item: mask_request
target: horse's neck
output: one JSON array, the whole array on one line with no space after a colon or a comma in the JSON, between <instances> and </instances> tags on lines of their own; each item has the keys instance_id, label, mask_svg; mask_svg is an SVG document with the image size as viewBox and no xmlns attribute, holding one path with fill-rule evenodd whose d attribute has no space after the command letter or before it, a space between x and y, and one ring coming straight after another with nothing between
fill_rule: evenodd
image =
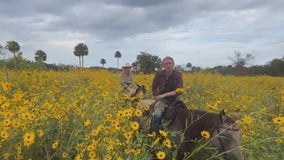
<instances>
[{"instance_id":1,"label":"horse's neck","mask_svg":"<svg viewBox=\"0 0 284 160\"><path fill-rule=\"evenodd\" d=\"M198 110L190 110L189 113L190 114L189 116L191 120L191 122L189 122L197 125L195 125L198 129L201 125L203 128L201 129L205 130L209 130L207 131L212 132L215 128L217 126L220 124L219 114L212 113L204 111Z\"/></svg>"}]
</instances>

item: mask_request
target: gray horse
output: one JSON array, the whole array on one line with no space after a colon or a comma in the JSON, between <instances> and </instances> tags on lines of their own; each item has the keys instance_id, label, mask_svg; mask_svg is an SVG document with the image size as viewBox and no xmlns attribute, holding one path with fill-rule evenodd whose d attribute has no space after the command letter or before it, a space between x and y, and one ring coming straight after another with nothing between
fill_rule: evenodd
<instances>
[{"instance_id":1,"label":"gray horse","mask_svg":"<svg viewBox=\"0 0 284 160\"><path fill-rule=\"evenodd\" d=\"M184 156L185 153L193 151L196 146L194 140L202 138L201 131L209 131L212 145L217 148L222 156L227 160L244 160L243 155L241 149L241 132L239 126L235 123L239 116L239 112L234 113L231 117L225 115L224 110L219 113L212 113L200 110L188 109L182 101L178 101L172 106L166 106L163 115L162 126L166 129L174 133L179 133L175 140L178 145L179 143L178 152L176 159L180 160L189 158ZM150 110L148 114L146 114L140 119L140 123L142 128L149 128L149 121L151 117L155 100L148 99L142 99L142 106L150 106ZM144 86L137 85L130 95L132 97L142 93L144 94L144 98L146 97L146 90Z\"/></svg>"}]
</instances>

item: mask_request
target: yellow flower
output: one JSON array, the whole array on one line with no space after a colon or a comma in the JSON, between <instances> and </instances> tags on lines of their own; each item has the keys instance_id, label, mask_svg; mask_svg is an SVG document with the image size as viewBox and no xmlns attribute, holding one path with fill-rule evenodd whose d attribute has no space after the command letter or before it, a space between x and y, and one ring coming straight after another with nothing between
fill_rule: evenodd
<instances>
[{"instance_id":1,"label":"yellow flower","mask_svg":"<svg viewBox=\"0 0 284 160\"><path fill-rule=\"evenodd\" d=\"M42 131L41 129L37 131L38 136L41 137L44 135L43 129Z\"/></svg>"},{"instance_id":2,"label":"yellow flower","mask_svg":"<svg viewBox=\"0 0 284 160\"><path fill-rule=\"evenodd\" d=\"M92 143L91 145L87 146L87 151L89 151L89 152L94 150L96 147L96 145L95 147Z\"/></svg>"},{"instance_id":3,"label":"yellow flower","mask_svg":"<svg viewBox=\"0 0 284 160\"><path fill-rule=\"evenodd\" d=\"M156 136L156 133L154 132L146 134L150 137L152 137Z\"/></svg>"},{"instance_id":4,"label":"yellow flower","mask_svg":"<svg viewBox=\"0 0 284 160\"><path fill-rule=\"evenodd\" d=\"M178 88L174 91L178 94L180 94L184 92L184 89L182 88Z\"/></svg>"},{"instance_id":5,"label":"yellow flower","mask_svg":"<svg viewBox=\"0 0 284 160\"><path fill-rule=\"evenodd\" d=\"M131 122L131 128L135 131L137 131L139 128L139 123L135 121L133 122Z\"/></svg>"},{"instance_id":6,"label":"yellow flower","mask_svg":"<svg viewBox=\"0 0 284 160\"><path fill-rule=\"evenodd\" d=\"M170 149L172 147L171 143L171 140L167 138L163 141L163 145Z\"/></svg>"},{"instance_id":7,"label":"yellow flower","mask_svg":"<svg viewBox=\"0 0 284 160\"><path fill-rule=\"evenodd\" d=\"M52 146L53 149L56 149L58 146L60 141L59 140L55 140L55 141Z\"/></svg>"},{"instance_id":8,"label":"yellow flower","mask_svg":"<svg viewBox=\"0 0 284 160\"><path fill-rule=\"evenodd\" d=\"M123 134L126 139L130 139L132 136L133 132L127 132Z\"/></svg>"},{"instance_id":9,"label":"yellow flower","mask_svg":"<svg viewBox=\"0 0 284 160\"><path fill-rule=\"evenodd\" d=\"M252 117L246 116L242 118L241 121L246 124L251 124L254 120Z\"/></svg>"},{"instance_id":10,"label":"yellow flower","mask_svg":"<svg viewBox=\"0 0 284 160\"><path fill-rule=\"evenodd\" d=\"M156 154L157 158L160 159L160 160L165 159L166 155L166 153L162 151L158 151Z\"/></svg>"},{"instance_id":11,"label":"yellow flower","mask_svg":"<svg viewBox=\"0 0 284 160\"><path fill-rule=\"evenodd\" d=\"M90 151L88 154L88 156L90 159L95 158L96 158L96 152L94 151Z\"/></svg>"},{"instance_id":12,"label":"yellow flower","mask_svg":"<svg viewBox=\"0 0 284 160\"><path fill-rule=\"evenodd\" d=\"M205 139L209 139L210 137L210 133L207 131L201 131L201 136L205 138Z\"/></svg>"},{"instance_id":13,"label":"yellow flower","mask_svg":"<svg viewBox=\"0 0 284 160\"><path fill-rule=\"evenodd\" d=\"M273 118L273 122L274 124L278 124L279 125L284 124L284 117L279 117L281 116Z\"/></svg>"},{"instance_id":14,"label":"yellow flower","mask_svg":"<svg viewBox=\"0 0 284 160\"><path fill-rule=\"evenodd\" d=\"M112 117L112 115L110 114L106 114L105 116L107 120L110 120Z\"/></svg>"},{"instance_id":15,"label":"yellow flower","mask_svg":"<svg viewBox=\"0 0 284 160\"><path fill-rule=\"evenodd\" d=\"M86 119L84 122L84 126L87 127L91 124L91 120L90 119Z\"/></svg>"},{"instance_id":16,"label":"yellow flower","mask_svg":"<svg viewBox=\"0 0 284 160\"><path fill-rule=\"evenodd\" d=\"M134 112L135 116L140 117L142 116L142 111L140 109L136 109L138 110L134 110L136 111Z\"/></svg>"},{"instance_id":17,"label":"yellow flower","mask_svg":"<svg viewBox=\"0 0 284 160\"><path fill-rule=\"evenodd\" d=\"M24 146L30 147L29 146L34 143L35 137L34 133L32 132L28 132L24 134Z\"/></svg>"},{"instance_id":18,"label":"yellow flower","mask_svg":"<svg viewBox=\"0 0 284 160\"><path fill-rule=\"evenodd\" d=\"M109 145L107 148L108 151L111 152L114 150L113 145Z\"/></svg>"},{"instance_id":19,"label":"yellow flower","mask_svg":"<svg viewBox=\"0 0 284 160\"><path fill-rule=\"evenodd\" d=\"M65 152L62 153L62 158L67 158L68 156L69 155Z\"/></svg>"},{"instance_id":20,"label":"yellow flower","mask_svg":"<svg viewBox=\"0 0 284 160\"><path fill-rule=\"evenodd\" d=\"M3 140L7 140L9 138L9 134L6 130L2 130L1 133L1 138L3 138Z\"/></svg>"},{"instance_id":21,"label":"yellow flower","mask_svg":"<svg viewBox=\"0 0 284 160\"><path fill-rule=\"evenodd\" d=\"M152 144L152 146L154 146L160 142L161 137L160 137L156 138L156 139Z\"/></svg>"},{"instance_id":22,"label":"yellow flower","mask_svg":"<svg viewBox=\"0 0 284 160\"><path fill-rule=\"evenodd\" d=\"M3 90L5 91L9 91L11 87L11 84L8 82L3 82L2 85Z\"/></svg>"},{"instance_id":23,"label":"yellow flower","mask_svg":"<svg viewBox=\"0 0 284 160\"><path fill-rule=\"evenodd\" d=\"M163 130L159 130L159 132L163 137L167 137L168 133L167 132Z\"/></svg>"},{"instance_id":24,"label":"yellow flower","mask_svg":"<svg viewBox=\"0 0 284 160\"><path fill-rule=\"evenodd\" d=\"M279 144L283 143L282 142L282 139L281 138L277 138L276 140L275 138L275 142Z\"/></svg>"}]
</instances>

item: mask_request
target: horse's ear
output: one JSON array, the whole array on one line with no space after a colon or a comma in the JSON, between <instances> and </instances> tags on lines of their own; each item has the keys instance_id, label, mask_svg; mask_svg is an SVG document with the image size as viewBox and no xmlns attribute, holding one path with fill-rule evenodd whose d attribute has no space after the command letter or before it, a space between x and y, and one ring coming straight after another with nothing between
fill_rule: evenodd
<instances>
[{"instance_id":1,"label":"horse's ear","mask_svg":"<svg viewBox=\"0 0 284 160\"><path fill-rule=\"evenodd\" d=\"M239 110L235 112L234 113L231 117L234 121L238 120L240 117L240 111Z\"/></svg>"},{"instance_id":2,"label":"horse's ear","mask_svg":"<svg viewBox=\"0 0 284 160\"><path fill-rule=\"evenodd\" d=\"M225 111L223 110L219 112L221 113L219 114L220 118L219 116L221 123L222 121L222 125L224 123L226 118Z\"/></svg>"}]
</instances>

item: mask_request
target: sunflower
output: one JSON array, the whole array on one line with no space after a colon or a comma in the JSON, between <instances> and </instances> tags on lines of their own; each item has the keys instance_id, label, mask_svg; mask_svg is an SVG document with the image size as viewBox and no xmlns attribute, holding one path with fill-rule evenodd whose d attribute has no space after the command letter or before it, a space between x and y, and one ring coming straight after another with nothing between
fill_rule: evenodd
<instances>
[{"instance_id":1,"label":"sunflower","mask_svg":"<svg viewBox=\"0 0 284 160\"><path fill-rule=\"evenodd\" d=\"M210 137L210 133L207 131L201 131L201 136L205 138L205 139L209 139Z\"/></svg>"},{"instance_id":2,"label":"sunflower","mask_svg":"<svg viewBox=\"0 0 284 160\"><path fill-rule=\"evenodd\" d=\"M24 145L28 147L32 144L33 144L35 140L35 136L33 132L28 132L24 134Z\"/></svg>"},{"instance_id":3,"label":"sunflower","mask_svg":"<svg viewBox=\"0 0 284 160\"><path fill-rule=\"evenodd\" d=\"M156 154L157 158L160 159L160 160L165 159L166 155L166 153L162 151L158 151Z\"/></svg>"},{"instance_id":4,"label":"sunflower","mask_svg":"<svg viewBox=\"0 0 284 160\"><path fill-rule=\"evenodd\" d=\"M54 140L56 141L52 144L52 148L55 149L58 147L60 141L58 140Z\"/></svg>"},{"instance_id":5,"label":"sunflower","mask_svg":"<svg viewBox=\"0 0 284 160\"><path fill-rule=\"evenodd\" d=\"M163 141L163 145L170 149L172 147L171 140L167 138Z\"/></svg>"},{"instance_id":6,"label":"sunflower","mask_svg":"<svg viewBox=\"0 0 284 160\"><path fill-rule=\"evenodd\" d=\"M41 129L37 131L37 135L40 137L42 137L44 134L43 129L42 131Z\"/></svg>"},{"instance_id":7,"label":"sunflower","mask_svg":"<svg viewBox=\"0 0 284 160\"><path fill-rule=\"evenodd\" d=\"M139 123L135 121L134 122L130 122L132 123L130 124L132 129L135 131L137 131L139 128Z\"/></svg>"},{"instance_id":8,"label":"sunflower","mask_svg":"<svg viewBox=\"0 0 284 160\"><path fill-rule=\"evenodd\" d=\"M174 91L178 94L180 94L184 92L184 89L182 88L178 88Z\"/></svg>"},{"instance_id":9,"label":"sunflower","mask_svg":"<svg viewBox=\"0 0 284 160\"><path fill-rule=\"evenodd\" d=\"M279 117L281 116L273 118L273 122L274 124L278 124L279 125L284 124L284 117Z\"/></svg>"},{"instance_id":10,"label":"sunflower","mask_svg":"<svg viewBox=\"0 0 284 160\"><path fill-rule=\"evenodd\" d=\"M3 82L2 85L3 90L5 91L9 91L11 87L11 84L8 82Z\"/></svg>"}]
</instances>

